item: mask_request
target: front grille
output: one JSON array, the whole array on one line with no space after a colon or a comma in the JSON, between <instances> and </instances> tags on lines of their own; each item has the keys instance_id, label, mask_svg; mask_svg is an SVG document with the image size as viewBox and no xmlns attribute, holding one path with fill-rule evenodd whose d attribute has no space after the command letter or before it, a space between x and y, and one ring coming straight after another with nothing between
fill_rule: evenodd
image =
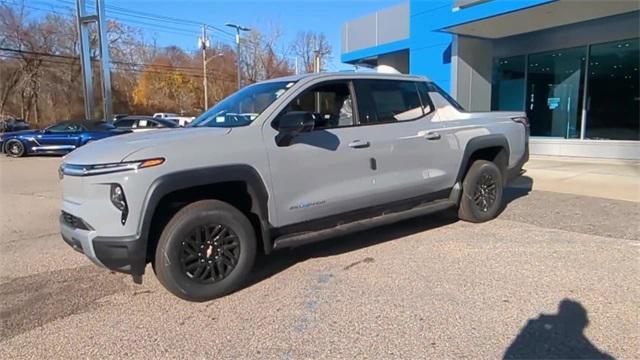
<instances>
[{"instance_id":1,"label":"front grille","mask_svg":"<svg viewBox=\"0 0 640 360\"><path fill-rule=\"evenodd\" d=\"M61 218L62 222L71 227L75 229L90 230L91 230L91 227L87 224L80 218L68 213L64 211L61 211Z\"/></svg>"}]
</instances>

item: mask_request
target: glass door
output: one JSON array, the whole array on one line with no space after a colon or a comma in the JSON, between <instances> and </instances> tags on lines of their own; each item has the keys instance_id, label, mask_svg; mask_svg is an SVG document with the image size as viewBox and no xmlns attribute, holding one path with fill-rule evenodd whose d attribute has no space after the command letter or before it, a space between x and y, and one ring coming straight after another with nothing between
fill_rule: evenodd
<instances>
[{"instance_id":1,"label":"glass door","mask_svg":"<svg viewBox=\"0 0 640 360\"><path fill-rule=\"evenodd\" d=\"M531 123L531 135L536 136L570 138L579 138L580 130L586 47L579 47L529 55L528 63L526 111Z\"/></svg>"},{"instance_id":2,"label":"glass door","mask_svg":"<svg viewBox=\"0 0 640 360\"><path fill-rule=\"evenodd\" d=\"M595 45L591 45L589 64L588 84L586 133L584 137L588 139L611 140L640 140L640 40L636 38Z\"/></svg>"}]
</instances>

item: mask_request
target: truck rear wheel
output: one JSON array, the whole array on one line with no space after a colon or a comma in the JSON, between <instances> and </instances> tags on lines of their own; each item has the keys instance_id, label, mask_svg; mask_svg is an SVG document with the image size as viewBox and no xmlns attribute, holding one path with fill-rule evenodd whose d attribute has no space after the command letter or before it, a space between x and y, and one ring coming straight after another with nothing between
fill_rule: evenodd
<instances>
[{"instance_id":1,"label":"truck rear wheel","mask_svg":"<svg viewBox=\"0 0 640 360\"><path fill-rule=\"evenodd\" d=\"M215 200L204 200L187 205L174 215L162 232L155 255L154 267L160 283L172 293L180 298L191 301L207 301L227 294L239 288L245 281L254 263L256 254L256 237L252 226L246 216L229 204Z\"/></svg>"},{"instance_id":2,"label":"truck rear wheel","mask_svg":"<svg viewBox=\"0 0 640 360\"><path fill-rule=\"evenodd\" d=\"M477 223L491 220L497 216L502 206L503 184L503 178L499 168L492 162L484 160L475 160L469 169L463 181L462 186L463 190L458 211L458 217L462 220Z\"/></svg>"}]
</instances>

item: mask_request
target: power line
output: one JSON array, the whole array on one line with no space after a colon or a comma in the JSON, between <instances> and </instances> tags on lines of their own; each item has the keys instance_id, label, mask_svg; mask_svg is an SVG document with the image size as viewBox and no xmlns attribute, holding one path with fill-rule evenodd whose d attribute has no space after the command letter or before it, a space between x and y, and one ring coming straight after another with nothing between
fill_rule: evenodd
<instances>
[{"instance_id":1,"label":"power line","mask_svg":"<svg viewBox=\"0 0 640 360\"><path fill-rule=\"evenodd\" d=\"M114 70L118 71L136 73L146 73L164 75L170 74L174 74L178 71L171 71L153 70L145 69L123 68L116 67ZM38 59L40 61L52 64L67 65L80 65L77 63L66 61L59 61L55 59ZM235 82L235 78L217 76L207 76L211 79L219 81ZM189 77L200 78L204 77L202 74L188 73L183 74ZM21 60L22 58L16 55L3 55L0 57L4 57L17 60Z\"/></svg>"},{"instance_id":2,"label":"power line","mask_svg":"<svg viewBox=\"0 0 640 360\"><path fill-rule=\"evenodd\" d=\"M163 69L176 71L180 70L187 71L201 71L202 67L192 67L162 64L142 63L137 63L114 60L110 62L115 65L126 65L130 66L152 68L150 69L142 69L139 71L144 71L146 70L153 71L153 69ZM79 60L77 57L68 55L55 54L24 50L0 47L0 51L5 51L17 54L22 54L38 56L43 56L62 59L73 60ZM217 70L210 70L210 72L230 76L234 76L234 74L224 72ZM92 61L99 61L95 57ZM22 58L16 57L20 60Z\"/></svg>"},{"instance_id":3,"label":"power line","mask_svg":"<svg viewBox=\"0 0 640 360\"><path fill-rule=\"evenodd\" d=\"M110 12L121 15L151 20L156 20L181 25L188 24L200 26L202 23L196 21L156 14L134 10L107 4L106 7L107 13ZM208 24L204 24L209 28L227 36L235 40L235 35L221 28ZM57 0L58 2L69 5L73 5L73 1L61 0Z\"/></svg>"}]
</instances>

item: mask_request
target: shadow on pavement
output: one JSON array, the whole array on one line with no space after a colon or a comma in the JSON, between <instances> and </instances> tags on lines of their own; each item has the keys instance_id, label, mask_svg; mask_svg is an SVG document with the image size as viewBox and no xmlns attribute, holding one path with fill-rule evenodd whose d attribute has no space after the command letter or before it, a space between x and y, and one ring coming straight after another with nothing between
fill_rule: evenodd
<instances>
[{"instance_id":1,"label":"shadow on pavement","mask_svg":"<svg viewBox=\"0 0 640 360\"><path fill-rule=\"evenodd\" d=\"M443 211L425 216L402 221L393 224L377 227L367 230L350 234L295 248L279 250L267 256L259 255L254 268L253 275L244 287L248 287L268 278L298 263L309 259L336 255L345 253L401 238L407 236L454 223L458 221L457 212L453 209ZM503 200L503 209L507 207L509 203L528 194L532 188L533 180L526 176L520 176L508 187L504 187Z\"/></svg>"},{"instance_id":2,"label":"shadow on pavement","mask_svg":"<svg viewBox=\"0 0 640 360\"><path fill-rule=\"evenodd\" d=\"M585 337L584 330L589 322L586 309L578 302L570 299L565 299L560 302L557 314L548 315L542 314L534 319L530 319L505 352L504 359L615 359L612 356L600 350Z\"/></svg>"},{"instance_id":3,"label":"shadow on pavement","mask_svg":"<svg viewBox=\"0 0 640 360\"><path fill-rule=\"evenodd\" d=\"M533 183L533 179L527 176L522 175L512 181L509 186L504 188L503 195L504 208L508 207L508 204L517 199L524 196L528 195L532 191Z\"/></svg>"},{"instance_id":4,"label":"shadow on pavement","mask_svg":"<svg viewBox=\"0 0 640 360\"><path fill-rule=\"evenodd\" d=\"M321 258L350 252L394 240L413 234L451 224L458 220L455 212L447 210L442 212L422 217L415 218L347 235L337 237L298 247L276 251L267 256L263 255L259 256L254 267L253 276L245 286L245 288L268 278L300 262L313 258Z\"/></svg>"}]
</instances>

